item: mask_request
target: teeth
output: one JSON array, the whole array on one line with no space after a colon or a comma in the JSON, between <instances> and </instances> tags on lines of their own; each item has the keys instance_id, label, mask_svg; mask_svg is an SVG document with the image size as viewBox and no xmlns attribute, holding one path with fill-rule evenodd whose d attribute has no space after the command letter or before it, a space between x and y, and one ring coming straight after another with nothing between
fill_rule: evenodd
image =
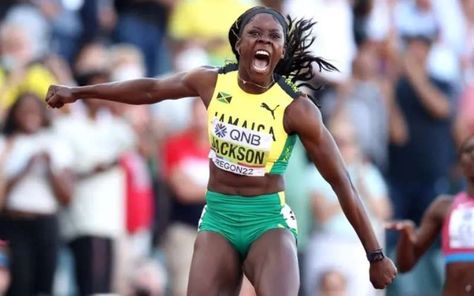
<instances>
[{"instance_id":1,"label":"teeth","mask_svg":"<svg viewBox=\"0 0 474 296\"><path fill-rule=\"evenodd\" d=\"M256 53L256 54L261 55L269 56L269 53L266 51L262 50L258 50Z\"/></svg>"}]
</instances>

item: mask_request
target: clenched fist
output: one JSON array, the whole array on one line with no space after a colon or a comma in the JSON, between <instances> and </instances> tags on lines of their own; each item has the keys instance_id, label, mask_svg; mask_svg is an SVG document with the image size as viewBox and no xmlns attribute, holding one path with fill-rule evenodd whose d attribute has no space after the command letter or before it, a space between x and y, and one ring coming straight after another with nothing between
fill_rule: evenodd
<instances>
[{"instance_id":1,"label":"clenched fist","mask_svg":"<svg viewBox=\"0 0 474 296\"><path fill-rule=\"evenodd\" d=\"M383 289L392 283L395 278L397 274L397 269L393 263L389 258L385 257L383 260L376 262L370 263L370 280L375 289Z\"/></svg>"},{"instance_id":2,"label":"clenched fist","mask_svg":"<svg viewBox=\"0 0 474 296\"><path fill-rule=\"evenodd\" d=\"M48 90L45 100L48 105L53 108L60 108L66 104L75 102L77 99L73 94L72 87L63 86L59 85L51 85Z\"/></svg>"}]
</instances>

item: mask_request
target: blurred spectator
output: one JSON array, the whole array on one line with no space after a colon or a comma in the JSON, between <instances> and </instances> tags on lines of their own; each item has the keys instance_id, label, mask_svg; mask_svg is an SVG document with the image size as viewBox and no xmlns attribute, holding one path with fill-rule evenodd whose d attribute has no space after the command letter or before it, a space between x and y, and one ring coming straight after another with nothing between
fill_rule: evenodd
<instances>
[{"instance_id":1,"label":"blurred spectator","mask_svg":"<svg viewBox=\"0 0 474 296\"><path fill-rule=\"evenodd\" d=\"M110 57L108 49L103 43L99 42L93 42L84 44L79 52L74 65L74 72L77 76L76 79L79 84L83 84L86 82L79 81L81 77L87 77L87 75L83 76L81 75L85 73L99 72L103 72L108 71Z\"/></svg>"},{"instance_id":2,"label":"blurred spectator","mask_svg":"<svg viewBox=\"0 0 474 296\"><path fill-rule=\"evenodd\" d=\"M9 248L8 243L7 241L0 240L0 295L5 295L10 284L11 279L10 272L10 252Z\"/></svg>"},{"instance_id":3,"label":"blurred spectator","mask_svg":"<svg viewBox=\"0 0 474 296\"><path fill-rule=\"evenodd\" d=\"M328 270L322 274L318 282L319 292L313 295L320 296L346 296L350 295L347 290L347 280L343 274L335 270Z\"/></svg>"},{"instance_id":4,"label":"blurred spectator","mask_svg":"<svg viewBox=\"0 0 474 296\"><path fill-rule=\"evenodd\" d=\"M132 287L130 295L137 296L163 296L167 295L166 293L167 281L167 277L166 272L162 266L158 264L152 259L147 260L139 263L135 270L131 280L132 284Z\"/></svg>"},{"instance_id":5,"label":"blurred spectator","mask_svg":"<svg viewBox=\"0 0 474 296\"><path fill-rule=\"evenodd\" d=\"M119 115L125 118L132 126L138 137L138 151L142 156L148 160L156 157L156 136L153 129L153 119L150 106L146 105L137 105L115 104L113 108L119 111ZM145 68L143 56L139 49L133 45L123 44L119 44L112 46L109 52L110 70L111 81L121 81L129 79L142 78L145 74Z\"/></svg>"},{"instance_id":6,"label":"blurred spectator","mask_svg":"<svg viewBox=\"0 0 474 296\"><path fill-rule=\"evenodd\" d=\"M7 295L51 295L53 282L58 256L60 242L57 215L59 208L68 204L70 200L73 187L71 169L73 157L71 149L50 129L50 124L46 107L36 95L26 93L19 96L8 113L5 123L2 141L10 140L12 146L8 153L8 158L4 164L3 170L6 178L6 202L0 217L0 227L5 237L9 242L11 254L11 274L12 280Z\"/></svg>"},{"instance_id":7,"label":"blurred spectator","mask_svg":"<svg viewBox=\"0 0 474 296\"><path fill-rule=\"evenodd\" d=\"M389 125L388 102L386 97L385 82L380 79L377 74L377 55L373 46L370 42L365 42L360 46L352 65L352 75L349 81L340 87L334 98L324 100L327 106L330 103L334 105L333 110L326 110L330 112L330 117L347 117L353 122L358 141L364 155L379 168L384 169L387 165L387 153L389 136L388 132Z\"/></svg>"},{"instance_id":8,"label":"blurred spectator","mask_svg":"<svg viewBox=\"0 0 474 296\"><path fill-rule=\"evenodd\" d=\"M1 142L0 151L1 151L0 156L0 210L4 209L6 200L6 189L7 181L4 170L5 170L5 164L6 162L9 158L10 150L12 149L13 145L13 140L14 139L10 138L9 139L5 139Z\"/></svg>"},{"instance_id":9,"label":"blurred spectator","mask_svg":"<svg viewBox=\"0 0 474 296\"><path fill-rule=\"evenodd\" d=\"M327 269L335 269L343 274L347 281L347 287L348 295L359 295L364 296L375 295L375 290L370 283L368 271L369 266L365 252L355 232L345 217L334 192L330 186L314 168L310 165L306 182L311 186L311 199L317 227L307 248L306 267L306 293L311 296L322 287L317 287L317 281ZM349 120L342 118L333 118L329 126L332 134L340 150L350 176L365 205L370 219L380 242L384 242L383 221L391 217L391 206L387 194L387 188L380 172L369 162L365 162L353 125ZM338 254L332 257L328 254Z\"/></svg>"},{"instance_id":10,"label":"blurred spectator","mask_svg":"<svg viewBox=\"0 0 474 296\"><path fill-rule=\"evenodd\" d=\"M146 68L145 70L144 58L142 53L139 48L133 45L129 44L117 44L112 46L110 50L110 61L111 81L121 81L131 79L142 78L145 74Z\"/></svg>"},{"instance_id":11,"label":"blurred spectator","mask_svg":"<svg viewBox=\"0 0 474 296\"><path fill-rule=\"evenodd\" d=\"M253 1L235 0L196 0L194 1L179 1L174 8L170 17L169 32L170 36L177 44L178 49L176 53L175 58L177 65L184 65L191 67L205 65L222 66L226 60L235 60L230 47L227 42L228 30L234 20L247 9L257 2ZM185 70L181 66L179 70Z\"/></svg>"},{"instance_id":12,"label":"blurred spectator","mask_svg":"<svg viewBox=\"0 0 474 296\"><path fill-rule=\"evenodd\" d=\"M459 80L459 64L457 59L459 56L463 37L460 33L462 30L462 15L459 6L458 1L442 0L433 1L431 0L404 0L398 1L395 11L395 20L399 36L425 36L432 39L432 49L428 58L427 66L431 75L435 77L439 80L444 80L452 83Z\"/></svg>"},{"instance_id":13,"label":"blurred spectator","mask_svg":"<svg viewBox=\"0 0 474 296\"><path fill-rule=\"evenodd\" d=\"M437 195L449 192L449 174L454 163L455 155L452 131L452 121L455 110L455 99L452 85L434 78L427 71L427 60L431 44L433 39L423 35L415 35L406 38L407 44L403 56L401 68L403 72L396 85L395 96L396 107L400 110L399 126L394 128L400 131L398 139L392 137L392 143L389 150L389 168L387 176L390 186L390 194L394 207L395 219L411 219L418 224L424 211ZM404 295L411 293L439 293L441 287L439 279L441 272L437 262L437 250L432 250L420 263L420 268L408 276L412 278L401 279L392 287L401 289L397 292ZM389 235L389 246L393 248L395 236ZM427 283L425 287L421 288L419 282Z\"/></svg>"},{"instance_id":14,"label":"blurred spectator","mask_svg":"<svg viewBox=\"0 0 474 296\"><path fill-rule=\"evenodd\" d=\"M107 43L111 41L112 34L117 22L117 17L114 5L115 0L82 0L82 5L79 10L79 14L82 26L81 45L96 41L107 42Z\"/></svg>"},{"instance_id":15,"label":"blurred spectator","mask_svg":"<svg viewBox=\"0 0 474 296\"><path fill-rule=\"evenodd\" d=\"M109 112L100 101L90 99L85 101L85 114L63 116L57 120L56 127L61 134L73 147L75 156L74 169L78 179L72 202L69 207L65 210L62 221L62 230L74 257L76 281L81 295L87 295L97 293L112 293L112 280L115 276L116 241L125 234L125 178L122 170L119 166L119 160L121 155L133 147L135 136L129 125L122 119ZM80 81L85 84L108 82L108 73L94 72L89 74L83 73Z\"/></svg>"},{"instance_id":16,"label":"blurred spectator","mask_svg":"<svg viewBox=\"0 0 474 296\"><path fill-rule=\"evenodd\" d=\"M471 85L466 86L461 96L459 104L457 109L459 110L455 120L455 127L454 127L456 143L457 145L461 145L468 137L470 135L474 134L474 83L469 84Z\"/></svg>"},{"instance_id":17,"label":"blurred spectator","mask_svg":"<svg viewBox=\"0 0 474 296\"><path fill-rule=\"evenodd\" d=\"M4 23L22 27L29 41L33 59L37 59L39 58L48 52L51 39L51 27L41 9L34 2L44 1L42 0L20 0L8 10L6 17L5 15Z\"/></svg>"},{"instance_id":18,"label":"blurred spectator","mask_svg":"<svg viewBox=\"0 0 474 296\"><path fill-rule=\"evenodd\" d=\"M26 91L33 92L41 98L45 95L50 84L55 83L56 80L52 73L43 65L35 60L33 45L24 27L20 25L5 23L0 28L0 111L10 107L14 103L20 92Z\"/></svg>"},{"instance_id":19,"label":"blurred spectator","mask_svg":"<svg viewBox=\"0 0 474 296\"><path fill-rule=\"evenodd\" d=\"M374 5L374 0L365 0L361 1L356 1L352 4L353 18L353 30L355 43L359 46L362 43L367 40L368 36L368 23L372 9Z\"/></svg>"},{"instance_id":20,"label":"blurred spectator","mask_svg":"<svg viewBox=\"0 0 474 296\"><path fill-rule=\"evenodd\" d=\"M190 269L194 243L197 235L197 227L205 202L205 196L209 174L208 154L210 149L208 141L207 126L207 111L200 100L194 98L192 106L191 123L186 130L167 139L163 148L163 160L165 178L169 187L172 200L171 216L164 247L170 276L172 295L177 296L186 295L188 276Z\"/></svg>"},{"instance_id":21,"label":"blurred spectator","mask_svg":"<svg viewBox=\"0 0 474 296\"><path fill-rule=\"evenodd\" d=\"M154 204L154 196L151 173L147 163L155 150L154 139L150 129L151 121L149 106L144 105L138 106L107 102L109 106L116 116L126 119L133 129L136 136L136 149L128 151L120 157L120 164L125 173L126 183L126 194L125 203L127 236L123 242L122 258L125 275L128 279L135 277L144 263L153 264L153 260L149 259L152 253L152 229ZM141 53L135 46L122 44L112 47L110 54L110 68L112 80L117 81L143 77L145 71ZM123 287L129 289L134 287Z\"/></svg>"},{"instance_id":22,"label":"blurred spectator","mask_svg":"<svg viewBox=\"0 0 474 296\"><path fill-rule=\"evenodd\" d=\"M64 4L68 1L56 0L33 0L33 2L41 12L45 19L48 23L50 32L47 40L50 49L69 62L72 63L80 44L80 40L82 31L82 27L77 10Z\"/></svg>"},{"instance_id":23,"label":"blurred spectator","mask_svg":"<svg viewBox=\"0 0 474 296\"><path fill-rule=\"evenodd\" d=\"M431 43L431 39L421 36L413 36L407 39L407 48L403 58L403 72L396 86L396 101L401 111L402 120L405 125L397 128L405 130L405 136L394 141L390 148L390 165L388 176L393 190L392 197L395 208L395 217L401 219L412 219L418 223L423 211L433 198L442 192L446 192L447 187L441 187L446 178L454 159L454 154L451 130L451 124L455 108L455 102L451 85L429 77L426 68L426 63Z\"/></svg>"},{"instance_id":24,"label":"blurred spectator","mask_svg":"<svg viewBox=\"0 0 474 296\"><path fill-rule=\"evenodd\" d=\"M168 11L174 5L174 1L168 0L114 0L115 8L118 16L117 25L115 29L115 40L119 43L129 43L139 47L145 57L146 73L147 76L154 76L167 69L160 64L165 60L162 56L166 54L167 49L164 43L164 39L167 29Z\"/></svg>"},{"instance_id":25,"label":"blurred spectator","mask_svg":"<svg viewBox=\"0 0 474 296\"><path fill-rule=\"evenodd\" d=\"M465 42L461 59L461 65L463 72L463 88L461 92L460 101L457 109L459 110L455 123L455 132L456 142L459 146L469 135L474 133L474 1L466 0L461 0L462 7L464 16Z\"/></svg>"},{"instance_id":26,"label":"blurred spectator","mask_svg":"<svg viewBox=\"0 0 474 296\"><path fill-rule=\"evenodd\" d=\"M327 72L321 73L322 77L332 82L342 82L350 77L351 69L351 62L356 52L356 46L353 31L353 19L351 1L347 0L294 0L285 2L284 11L294 17L300 17L311 18L317 22L315 29L314 35L316 39L312 47L317 56L322 56L335 65L340 71Z\"/></svg>"},{"instance_id":27,"label":"blurred spectator","mask_svg":"<svg viewBox=\"0 0 474 296\"><path fill-rule=\"evenodd\" d=\"M4 0L0 2L0 20L4 18L8 10L14 5L15 5L18 0Z\"/></svg>"},{"instance_id":28,"label":"blurred spectator","mask_svg":"<svg viewBox=\"0 0 474 296\"><path fill-rule=\"evenodd\" d=\"M285 0L261 0L259 1L261 5L272 8L280 12L281 13L283 12L283 8Z\"/></svg>"},{"instance_id":29,"label":"blurred spectator","mask_svg":"<svg viewBox=\"0 0 474 296\"><path fill-rule=\"evenodd\" d=\"M303 274L305 269L306 261L305 252L307 248L307 245L311 237L314 221L311 207L308 184L302 184L302 177L307 173L308 157L301 141L297 139L294 146L290 160L284 176L286 186L285 191L286 202L290 205L298 221L298 242L297 247L300 272ZM304 276L300 276L300 295L306 295L304 292L305 284L305 280Z\"/></svg>"},{"instance_id":30,"label":"blurred spectator","mask_svg":"<svg viewBox=\"0 0 474 296\"><path fill-rule=\"evenodd\" d=\"M395 20L398 31L401 36L412 36L416 35L431 36L437 36L439 32L439 21L433 10L432 1L430 0L403 0L398 2L395 12Z\"/></svg>"},{"instance_id":31,"label":"blurred spectator","mask_svg":"<svg viewBox=\"0 0 474 296\"><path fill-rule=\"evenodd\" d=\"M461 64L464 83L466 85L470 85L474 83L474 2L470 0L460 0L463 14L464 28L464 41L463 51L461 55Z\"/></svg>"}]
</instances>

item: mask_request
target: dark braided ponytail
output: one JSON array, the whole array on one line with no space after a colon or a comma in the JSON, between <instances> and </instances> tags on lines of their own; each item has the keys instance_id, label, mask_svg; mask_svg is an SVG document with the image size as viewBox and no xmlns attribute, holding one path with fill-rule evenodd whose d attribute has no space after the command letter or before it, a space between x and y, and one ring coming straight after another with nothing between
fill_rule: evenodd
<instances>
[{"instance_id":1,"label":"dark braided ponytail","mask_svg":"<svg viewBox=\"0 0 474 296\"><path fill-rule=\"evenodd\" d=\"M285 77L298 87L307 87L314 91L320 89L320 87L315 87L311 82L315 76L314 66L317 65L319 72L323 71L339 71L336 67L322 58L314 55L310 48L316 39L312 34L312 29L315 24L315 21L304 19L292 19L289 15L285 19L280 13L273 9L261 6L257 6L250 9L245 12L234 22L229 31L228 36L232 50L238 62L240 55L236 49L236 44L240 37L243 28L256 14L265 13L271 14L280 24L283 28L285 39L285 48L286 50L284 58L278 63L275 69L275 73ZM310 96L313 101L315 100Z\"/></svg>"}]
</instances>

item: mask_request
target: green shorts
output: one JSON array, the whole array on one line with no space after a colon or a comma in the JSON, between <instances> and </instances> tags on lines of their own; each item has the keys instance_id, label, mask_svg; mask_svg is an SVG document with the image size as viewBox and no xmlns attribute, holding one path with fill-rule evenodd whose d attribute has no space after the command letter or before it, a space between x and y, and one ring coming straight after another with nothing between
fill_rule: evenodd
<instances>
[{"instance_id":1,"label":"green shorts","mask_svg":"<svg viewBox=\"0 0 474 296\"><path fill-rule=\"evenodd\" d=\"M208 191L206 195L207 204L204 208L199 222L198 231L206 231L218 233L225 237L239 253L242 260L245 258L252 243L268 230L273 229L281 228L290 230L297 239L297 224L295 216L289 206L285 204L285 199L284 192L262 195L251 197L244 197L237 195L227 195L214 192Z\"/></svg>"}]
</instances>

